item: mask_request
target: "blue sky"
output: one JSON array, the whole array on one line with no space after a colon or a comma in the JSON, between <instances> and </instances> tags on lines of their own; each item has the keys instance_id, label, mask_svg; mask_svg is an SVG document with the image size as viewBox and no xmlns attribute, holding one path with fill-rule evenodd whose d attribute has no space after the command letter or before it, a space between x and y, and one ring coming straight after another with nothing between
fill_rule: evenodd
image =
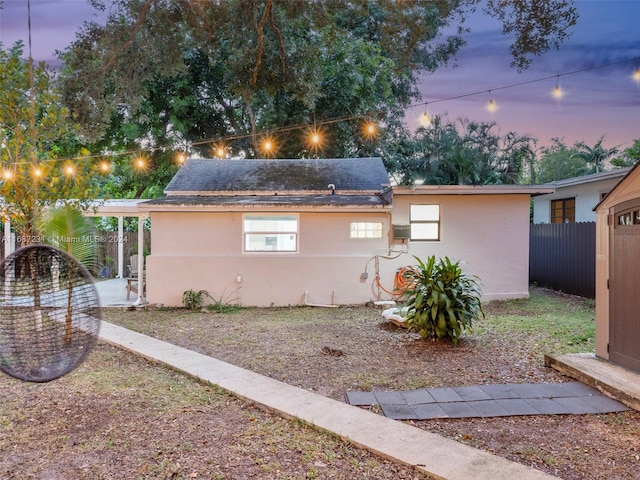
<instances>
[{"instance_id":1,"label":"blue sky","mask_svg":"<svg viewBox=\"0 0 640 480\"><path fill-rule=\"evenodd\" d=\"M479 13L469 19L468 25L473 31L465 37L468 45L458 54L455 67L440 69L436 73L425 76L420 86L426 106L420 105L407 111L407 122L412 127L417 126L417 118L426 110L431 114L447 115L452 120L463 116L480 121L495 121L500 132L512 131L537 137L540 145L548 144L552 137L562 138L570 145L581 140L592 146L603 134L605 147L630 146L634 139L640 139L640 84L633 82L631 76L636 65L632 59L637 58L640 68L640 0L575 0L580 17L571 31L571 36L561 47L535 58L532 66L521 74L510 66L511 58L508 51L509 40L500 34L500 23ZM85 0L31 0L32 49L34 58L51 62L55 59L54 51L64 49L75 37L75 33L84 20L101 20ZM0 39L6 49L20 37L27 45L27 0L4 0L4 9L0 11ZM562 100L557 101L549 96L557 80L566 94ZM561 77L507 89L501 87L558 75ZM490 97L495 100L499 109L491 114L485 109ZM570 75L566 73L616 62L625 62ZM483 93L455 100L444 100L475 92Z\"/></svg>"}]
</instances>

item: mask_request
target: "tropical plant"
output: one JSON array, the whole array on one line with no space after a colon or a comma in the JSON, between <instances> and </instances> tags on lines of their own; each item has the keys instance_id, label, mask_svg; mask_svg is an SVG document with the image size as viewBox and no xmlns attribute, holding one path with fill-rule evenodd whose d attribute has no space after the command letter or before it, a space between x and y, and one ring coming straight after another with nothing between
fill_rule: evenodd
<instances>
[{"instance_id":1,"label":"tropical plant","mask_svg":"<svg viewBox=\"0 0 640 480\"><path fill-rule=\"evenodd\" d=\"M602 144L604 140L604 135L592 147L583 142L579 142L575 144L574 149L576 150L573 155L584 160L590 167L589 173L595 173L604 171L606 168L606 162L616 156L619 151L619 147L605 148Z\"/></svg>"},{"instance_id":2,"label":"tropical plant","mask_svg":"<svg viewBox=\"0 0 640 480\"><path fill-rule=\"evenodd\" d=\"M449 339L453 345L457 345L464 331L471 331L473 320L484 316L481 301L481 292L478 278L464 273L458 262L452 262L447 256L443 259L436 260L435 256L430 256L425 263L415 256L418 265L407 270L405 274L412 288L405 292L404 297L407 301L406 306L406 320L409 328L418 330L422 338L435 340L440 339Z\"/></svg>"},{"instance_id":3,"label":"tropical plant","mask_svg":"<svg viewBox=\"0 0 640 480\"><path fill-rule=\"evenodd\" d=\"M190 310L194 310L198 309L202 307L205 299L204 297L211 297L207 290L201 289L203 290L196 291L192 289L183 292L182 302L185 307Z\"/></svg>"}]
</instances>

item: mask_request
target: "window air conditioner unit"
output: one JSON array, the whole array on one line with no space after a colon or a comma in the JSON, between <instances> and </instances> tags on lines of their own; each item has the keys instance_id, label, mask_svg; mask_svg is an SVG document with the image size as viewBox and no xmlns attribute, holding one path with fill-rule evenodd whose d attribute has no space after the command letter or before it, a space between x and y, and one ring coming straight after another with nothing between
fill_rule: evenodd
<instances>
[{"instance_id":1,"label":"window air conditioner unit","mask_svg":"<svg viewBox=\"0 0 640 480\"><path fill-rule=\"evenodd\" d=\"M393 238L396 239L410 239L410 234L411 232L410 225L406 224L408 225L393 225Z\"/></svg>"}]
</instances>

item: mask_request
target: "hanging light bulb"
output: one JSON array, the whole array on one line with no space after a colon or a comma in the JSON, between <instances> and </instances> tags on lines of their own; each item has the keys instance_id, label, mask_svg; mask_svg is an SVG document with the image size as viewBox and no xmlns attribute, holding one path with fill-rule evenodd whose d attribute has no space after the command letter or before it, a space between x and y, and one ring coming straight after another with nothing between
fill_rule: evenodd
<instances>
[{"instance_id":1,"label":"hanging light bulb","mask_svg":"<svg viewBox=\"0 0 640 480\"><path fill-rule=\"evenodd\" d=\"M552 97L556 99L556 100L560 100L564 96L564 92L559 85L558 80L559 80L559 76L558 76L555 87L554 88L552 92Z\"/></svg>"},{"instance_id":2,"label":"hanging light bulb","mask_svg":"<svg viewBox=\"0 0 640 480\"><path fill-rule=\"evenodd\" d=\"M67 163L64 167L64 172L67 177L71 177L75 175L75 170L76 172L74 165L70 163Z\"/></svg>"},{"instance_id":3,"label":"hanging light bulb","mask_svg":"<svg viewBox=\"0 0 640 480\"><path fill-rule=\"evenodd\" d=\"M636 83L640 83L640 68L636 66L636 67L633 73L632 78Z\"/></svg>"},{"instance_id":4,"label":"hanging light bulb","mask_svg":"<svg viewBox=\"0 0 640 480\"><path fill-rule=\"evenodd\" d=\"M487 109L490 113L494 113L498 108L497 104L493 98L491 98L488 103L487 105Z\"/></svg>"},{"instance_id":5,"label":"hanging light bulb","mask_svg":"<svg viewBox=\"0 0 640 480\"><path fill-rule=\"evenodd\" d=\"M102 161L100 164L100 171L103 173L108 173L110 170L110 166L109 162L105 161Z\"/></svg>"},{"instance_id":6,"label":"hanging light bulb","mask_svg":"<svg viewBox=\"0 0 640 480\"><path fill-rule=\"evenodd\" d=\"M142 156L138 156L134 161L134 165L136 169L140 170L144 170L147 168L147 164L145 158Z\"/></svg>"},{"instance_id":7,"label":"hanging light bulb","mask_svg":"<svg viewBox=\"0 0 640 480\"><path fill-rule=\"evenodd\" d=\"M368 121L363 124L362 131L362 135L367 139L372 139L376 137L378 130L377 125L372 121Z\"/></svg>"},{"instance_id":8,"label":"hanging light bulb","mask_svg":"<svg viewBox=\"0 0 640 480\"><path fill-rule=\"evenodd\" d=\"M215 159L216 158L221 159L226 158L227 154L227 150L224 144L217 144L219 145L214 145L213 151Z\"/></svg>"},{"instance_id":9,"label":"hanging light bulb","mask_svg":"<svg viewBox=\"0 0 640 480\"><path fill-rule=\"evenodd\" d=\"M322 131L314 126L308 133L307 142L309 149L315 152L321 149L324 143L324 135Z\"/></svg>"},{"instance_id":10,"label":"hanging light bulb","mask_svg":"<svg viewBox=\"0 0 640 480\"><path fill-rule=\"evenodd\" d=\"M431 118L427 111L425 109L425 112L419 117L418 121L419 123L422 127L427 128L431 126L432 122Z\"/></svg>"},{"instance_id":11,"label":"hanging light bulb","mask_svg":"<svg viewBox=\"0 0 640 480\"><path fill-rule=\"evenodd\" d=\"M260 148L262 152L267 158L273 156L276 150L277 150L277 146L275 141L272 136L267 136L261 141Z\"/></svg>"},{"instance_id":12,"label":"hanging light bulb","mask_svg":"<svg viewBox=\"0 0 640 480\"><path fill-rule=\"evenodd\" d=\"M33 176L37 179L41 178L43 175L42 169L38 166L36 166L33 171Z\"/></svg>"},{"instance_id":13,"label":"hanging light bulb","mask_svg":"<svg viewBox=\"0 0 640 480\"><path fill-rule=\"evenodd\" d=\"M176 157L176 160L179 165L183 165L186 161L186 154L184 153L178 153Z\"/></svg>"}]
</instances>

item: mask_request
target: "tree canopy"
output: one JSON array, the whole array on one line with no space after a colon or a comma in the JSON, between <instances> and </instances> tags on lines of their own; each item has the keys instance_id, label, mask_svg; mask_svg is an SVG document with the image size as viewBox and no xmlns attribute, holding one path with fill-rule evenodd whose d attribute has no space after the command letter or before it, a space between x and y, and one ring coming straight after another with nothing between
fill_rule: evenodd
<instances>
[{"instance_id":1,"label":"tree canopy","mask_svg":"<svg viewBox=\"0 0 640 480\"><path fill-rule=\"evenodd\" d=\"M402 150L402 146L383 143L407 138L401 123L406 107L418 98L417 81L419 74L432 71L451 60L463 45L464 16L477 7L480 0L431 1L269 0L229 0L222 2L178 0L115 0L110 3L107 24L86 23L74 42L62 55L65 66L60 78L64 101L82 127L82 132L100 151L143 149L158 151L189 149L205 156L243 156L247 157L362 156ZM531 56L552 47L564 39L577 17L571 0L553 0L554 9L541 8L535 1L508 0L488 3L485 12L502 19L507 34L514 37L513 55L517 66L526 68ZM389 131L383 141L373 142L362 130L361 119L374 121ZM277 149L265 150L261 142L274 131L278 131ZM307 144L304 135L317 130L321 144ZM92 0L97 8L107 8L103 0ZM453 35L443 36L446 26L453 26ZM166 157L153 159L158 164L171 160Z\"/></svg>"},{"instance_id":2,"label":"tree canopy","mask_svg":"<svg viewBox=\"0 0 640 480\"><path fill-rule=\"evenodd\" d=\"M94 178L96 171L94 162L80 162L72 165L66 163L63 159L89 153L84 150L72 124L68 122L67 113L53 87L52 75L43 63L35 65L29 60L23 60L23 45L19 42L7 51L0 48L0 147L0 165L2 172L0 183L0 195L2 199L3 215L11 220L13 227L23 236L23 243L35 243L39 241L38 222L41 210L46 206L62 201L78 204L94 195L96 186Z\"/></svg>"}]
</instances>

